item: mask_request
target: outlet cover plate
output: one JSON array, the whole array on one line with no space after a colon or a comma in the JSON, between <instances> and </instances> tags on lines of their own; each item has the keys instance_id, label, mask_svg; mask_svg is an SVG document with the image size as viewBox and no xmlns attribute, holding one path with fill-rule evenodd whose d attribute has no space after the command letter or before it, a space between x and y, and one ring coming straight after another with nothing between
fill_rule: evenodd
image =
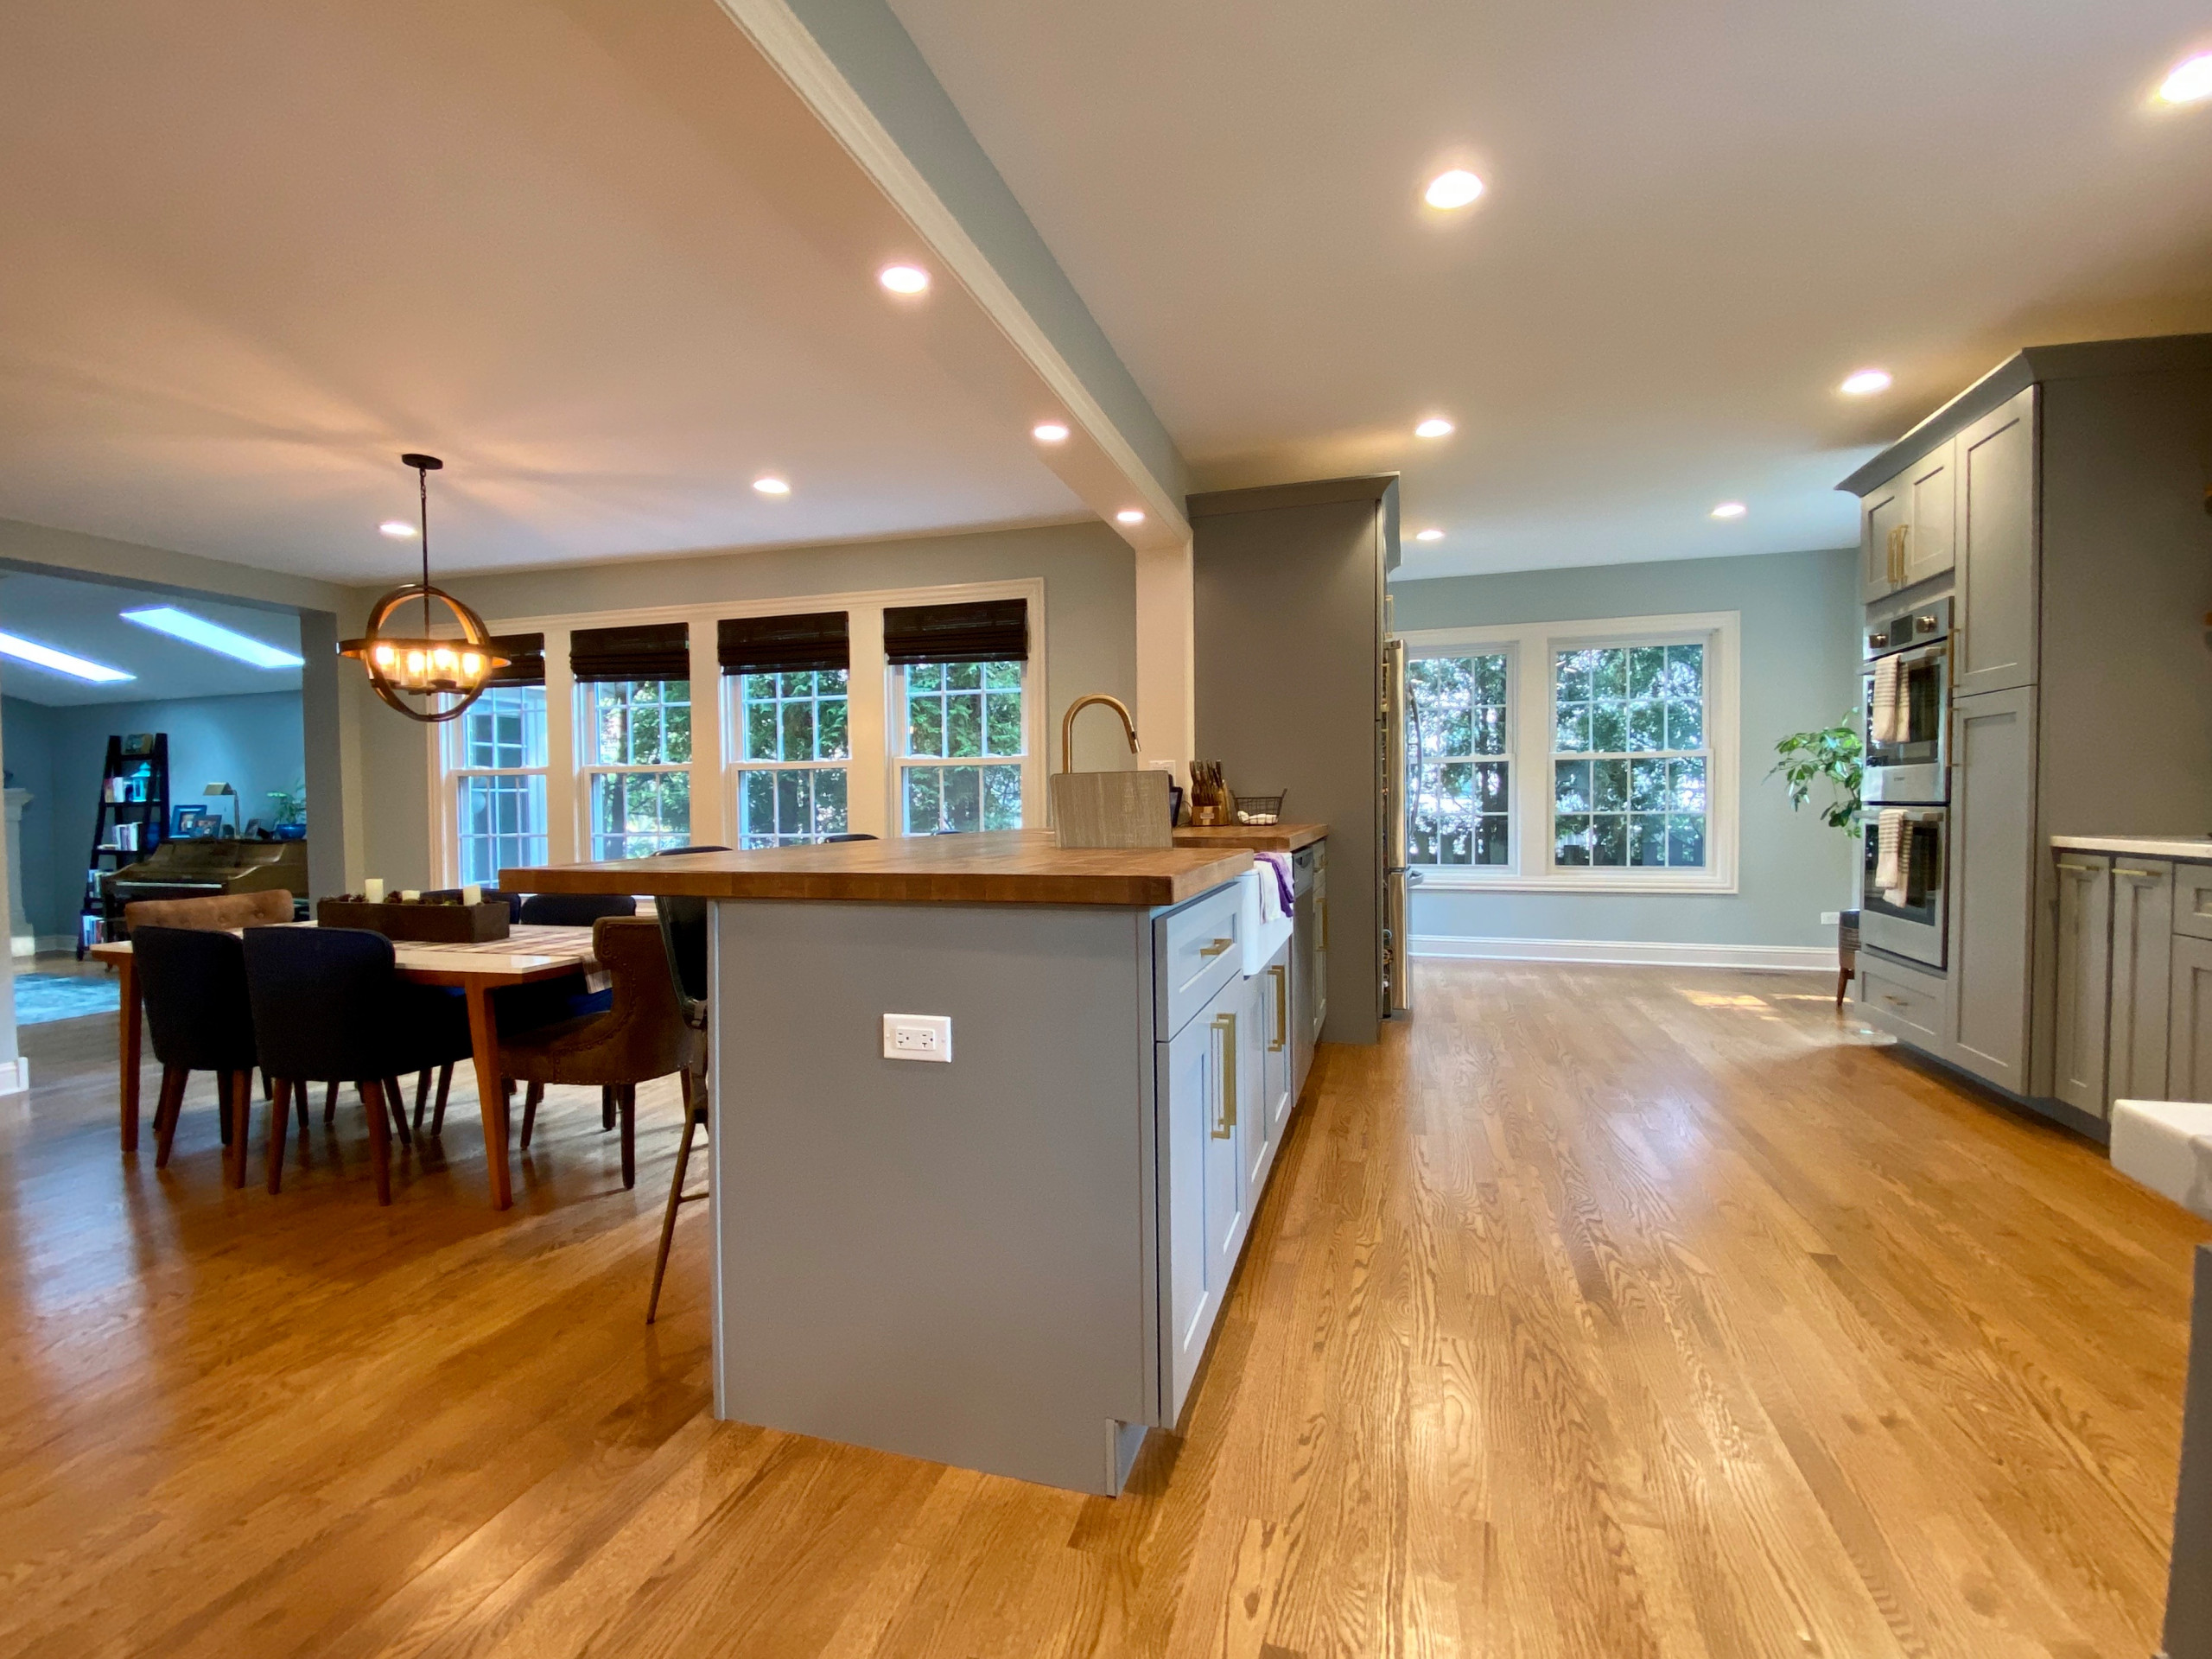
<instances>
[{"instance_id":1,"label":"outlet cover plate","mask_svg":"<svg viewBox=\"0 0 2212 1659\"><path fill-rule=\"evenodd\" d=\"M882 1053L887 1059L950 1063L952 1058L952 1035L950 1016L886 1014L882 1017Z\"/></svg>"}]
</instances>

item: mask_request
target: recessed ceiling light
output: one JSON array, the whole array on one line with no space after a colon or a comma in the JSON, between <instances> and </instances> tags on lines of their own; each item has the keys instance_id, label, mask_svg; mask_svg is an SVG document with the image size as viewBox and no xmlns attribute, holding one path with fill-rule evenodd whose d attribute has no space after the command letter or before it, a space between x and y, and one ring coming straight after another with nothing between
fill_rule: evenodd
<instances>
[{"instance_id":1,"label":"recessed ceiling light","mask_svg":"<svg viewBox=\"0 0 2212 1659\"><path fill-rule=\"evenodd\" d=\"M1746 505L1739 501L1724 501L1712 509L1711 515L1714 518L1726 520L1740 518L1747 515Z\"/></svg>"},{"instance_id":2,"label":"recessed ceiling light","mask_svg":"<svg viewBox=\"0 0 2212 1659\"><path fill-rule=\"evenodd\" d=\"M397 520L386 520L379 524L378 529L383 535L396 539L413 538L417 533L416 525L409 522Z\"/></svg>"},{"instance_id":3,"label":"recessed ceiling light","mask_svg":"<svg viewBox=\"0 0 2212 1659\"><path fill-rule=\"evenodd\" d=\"M1415 435L1427 439L1440 438L1453 433L1455 427L1450 420L1440 417L1430 417L1419 423L1414 429Z\"/></svg>"},{"instance_id":4,"label":"recessed ceiling light","mask_svg":"<svg viewBox=\"0 0 2212 1659\"><path fill-rule=\"evenodd\" d=\"M1146 515L1142 510L1133 508L1126 508L1116 512L1116 518L1118 522L1126 525L1133 525L1145 522Z\"/></svg>"},{"instance_id":5,"label":"recessed ceiling light","mask_svg":"<svg viewBox=\"0 0 2212 1659\"><path fill-rule=\"evenodd\" d=\"M104 665L7 633L0 632L0 654L86 682L106 683L133 680L134 674Z\"/></svg>"},{"instance_id":6,"label":"recessed ceiling light","mask_svg":"<svg viewBox=\"0 0 2212 1659\"><path fill-rule=\"evenodd\" d=\"M884 288L892 292L902 295L914 295L923 293L929 288L931 281L929 274L920 268L908 264L896 264L884 267L879 273L879 281Z\"/></svg>"},{"instance_id":7,"label":"recessed ceiling light","mask_svg":"<svg viewBox=\"0 0 2212 1659\"><path fill-rule=\"evenodd\" d=\"M302 666L303 658L173 607L159 607L122 612L121 619L260 668L273 669Z\"/></svg>"},{"instance_id":8,"label":"recessed ceiling light","mask_svg":"<svg viewBox=\"0 0 2212 1659\"><path fill-rule=\"evenodd\" d=\"M2171 71L2160 87L2158 96L2165 103L2178 105L2199 102L2212 97L2212 52L2190 57Z\"/></svg>"},{"instance_id":9,"label":"recessed ceiling light","mask_svg":"<svg viewBox=\"0 0 2212 1659\"><path fill-rule=\"evenodd\" d=\"M752 487L764 495L782 496L791 493L791 486L785 480L772 475L766 475L755 480Z\"/></svg>"},{"instance_id":10,"label":"recessed ceiling light","mask_svg":"<svg viewBox=\"0 0 2212 1659\"><path fill-rule=\"evenodd\" d=\"M1442 540L1445 531L1437 528L1427 528L1416 532L1415 540L1425 543L1431 543Z\"/></svg>"},{"instance_id":11,"label":"recessed ceiling light","mask_svg":"<svg viewBox=\"0 0 2212 1659\"><path fill-rule=\"evenodd\" d=\"M1852 372L1840 384L1839 390L1846 395L1857 396L1871 395L1888 389L1892 384L1892 375L1881 368L1868 367Z\"/></svg>"},{"instance_id":12,"label":"recessed ceiling light","mask_svg":"<svg viewBox=\"0 0 2212 1659\"><path fill-rule=\"evenodd\" d=\"M1045 422L1033 428L1033 437L1040 442L1054 444L1065 442L1070 435L1070 427L1057 422Z\"/></svg>"},{"instance_id":13,"label":"recessed ceiling light","mask_svg":"<svg viewBox=\"0 0 2212 1659\"><path fill-rule=\"evenodd\" d=\"M1469 206L1483 194L1485 188L1481 179L1469 170L1455 168L1444 172L1431 181L1424 194L1424 200L1431 206L1440 209L1452 210Z\"/></svg>"}]
</instances>

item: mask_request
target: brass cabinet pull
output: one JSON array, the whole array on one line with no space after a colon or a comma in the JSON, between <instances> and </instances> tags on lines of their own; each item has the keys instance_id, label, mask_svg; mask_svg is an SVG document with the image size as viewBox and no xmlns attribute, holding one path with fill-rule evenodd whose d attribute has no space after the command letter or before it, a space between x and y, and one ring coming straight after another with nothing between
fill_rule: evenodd
<instances>
[{"instance_id":1,"label":"brass cabinet pull","mask_svg":"<svg viewBox=\"0 0 2212 1659\"><path fill-rule=\"evenodd\" d=\"M1317 950L1325 951L1329 948L1329 912L1325 896L1317 906L1318 938Z\"/></svg>"},{"instance_id":2,"label":"brass cabinet pull","mask_svg":"<svg viewBox=\"0 0 2212 1659\"><path fill-rule=\"evenodd\" d=\"M2155 882L2162 879L2161 874L2155 871L2114 867L2113 874L2117 878L2142 882Z\"/></svg>"},{"instance_id":3,"label":"brass cabinet pull","mask_svg":"<svg viewBox=\"0 0 2212 1659\"><path fill-rule=\"evenodd\" d=\"M1268 970L1275 982L1275 1007L1274 1035L1269 1044L1269 1052L1281 1052L1286 1047L1287 1037L1287 970L1282 965L1271 965Z\"/></svg>"},{"instance_id":4,"label":"brass cabinet pull","mask_svg":"<svg viewBox=\"0 0 2212 1659\"><path fill-rule=\"evenodd\" d=\"M2082 875L2099 875L2105 873L2105 867L2062 860L2056 862L2056 868L2062 872Z\"/></svg>"},{"instance_id":5,"label":"brass cabinet pull","mask_svg":"<svg viewBox=\"0 0 2212 1659\"><path fill-rule=\"evenodd\" d=\"M1212 1139L1228 1139L1233 1135L1236 1123L1236 1016L1233 1012L1216 1015L1211 1024L1215 1033L1222 1038L1223 1061L1217 1076L1220 1078L1221 1110L1211 1132Z\"/></svg>"},{"instance_id":6,"label":"brass cabinet pull","mask_svg":"<svg viewBox=\"0 0 2212 1659\"><path fill-rule=\"evenodd\" d=\"M1214 939L1211 944L1201 947L1199 953L1202 957L1210 958L1217 957L1230 950L1236 944L1233 937Z\"/></svg>"}]
</instances>

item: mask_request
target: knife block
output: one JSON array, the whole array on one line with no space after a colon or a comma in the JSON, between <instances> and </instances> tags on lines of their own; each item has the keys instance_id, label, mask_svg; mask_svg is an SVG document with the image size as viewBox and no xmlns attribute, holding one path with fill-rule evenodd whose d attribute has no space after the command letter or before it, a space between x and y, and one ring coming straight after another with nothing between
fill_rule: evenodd
<instances>
[{"instance_id":1,"label":"knife block","mask_svg":"<svg viewBox=\"0 0 2212 1659\"><path fill-rule=\"evenodd\" d=\"M1050 809L1058 846L1063 849L1114 849L1168 848L1173 844L1169 775L1161 770L1059 772L1049 776Z\"/></svg>"}]
</instances>

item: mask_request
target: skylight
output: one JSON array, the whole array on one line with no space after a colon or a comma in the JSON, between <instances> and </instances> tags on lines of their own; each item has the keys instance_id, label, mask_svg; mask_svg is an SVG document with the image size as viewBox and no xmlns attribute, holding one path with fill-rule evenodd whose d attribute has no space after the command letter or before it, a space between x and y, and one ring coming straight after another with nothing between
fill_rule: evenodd
<instances>
[{"instance_id":1,"label":"skylight","mask_svg":"<svg viewBox=\"0 0 2212 1659\"><path fill-rule=\"evenodd\" d=\"M302 657L172 607L156 607L120 613L123 620L264 670L302 667Z\"/></svg>"},{"instance_id":2,"label":"skylight","mask_svg":"<svg viewBox=\"0 0 2212 1659\"><path fill-rule=\"evenodd\" d=\"M137 677L129 672L100 664L9 633L0 632L0 654L86 682L103 683L129 681Z\"/></svg>"}]
</instances>

